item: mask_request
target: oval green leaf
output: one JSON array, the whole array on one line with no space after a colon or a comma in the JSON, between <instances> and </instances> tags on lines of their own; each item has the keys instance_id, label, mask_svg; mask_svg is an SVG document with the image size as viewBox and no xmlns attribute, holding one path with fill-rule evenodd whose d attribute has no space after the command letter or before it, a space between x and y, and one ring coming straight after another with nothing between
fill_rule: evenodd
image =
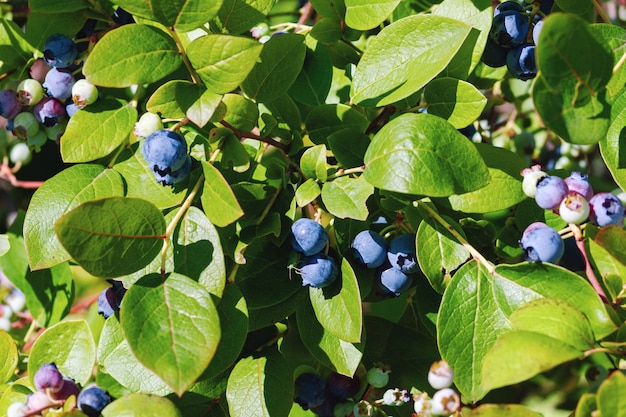
<instances>
[{"instance_id":1,"label":"oval green leaf","mask_svg":"<svg viewBox=\"0 0 626 417\"><path fill-rule=\"evenodd\" d=\"M123 88L136 84L152 83L175 71L182 63L182 59L175 42L170 36L154 26L141 24L132 24L119 27L109 32L95 45L83 67L83 72L88 81L98 86Z\"/></svg>"},{"instance_id":2,"label":"oval green leaf","mask_svg":"<svg viewBox=\"0 0 626 417\"><path fill-rule=\"evenodd\" d=\"M361 112L350 106L342 104L326 104L313 108L308 114L305 123L307 132L312 142L316 144L326 144L328 137L342 129L352 129L359 132L364 133L369 125L369 121Z\"/></svg>"},{"instance_id":3,"label":"oval green leaf","mask_svg":"<svg viewBox=\"0 0 626 417\"><path fill-rule=\"evenodd\" d=\"M102 411L102 417L182 417L181 413L171 401L164 397L142 393L133 393L117 399L105 407Z\"/></svg>"},{"instance_id":4,"label":"oval green leaf","mask_svg":"<svg viewBox=\"0 0 626 417\"><path fill-rule=\"evenodd\" d=\"M325 183L322 188L322 199L329 213L339 218L351 218L364 221L369 214L369 210L366 204L367 199L374 193L374 188L363 176L356 178L344 176Z\"/></svg>"},{"instance_id":5,"label":"oval green leaf","mask_svg":"<svg viewBox=\"0 0 626 417\"><path fill-rule=\"evenodd\" d=\"M212 164L202 161L202 167L205 179L201 199L204 212L209 220L215 225L219 227L224 227L234 222L241 217L244 213L235 196L229 184L219 171Z\"/></svg>"},{"instance_id":6,"label":"oval green leaf","mask_svg":"<svg viewBox=\"0 0 626 417\"><path fill-rule=\"evenodd\" d=\"M210 294L203 286L188 277L172 272L165 279L159 274L148 275L136 282L125 294L120 311L120 322L125 337L133 353L142 364L155 373L179 395L183 394L203 372L215 354L221 335L219 317ZM155 346L167 347L167 349L155 349Z\"/></svg>"},{"instance_id":7,"label":"oval green leaf","mask_svg":"<svg viewBox=\"0 0 626 417\"><path fill-rule=\"evenodd\" d=\"M374 1L368 0L345 0L345 5L346 9L345 20L346 25L354 29L361 30L367 30L372 29L378 26L387 19L400 2L400 0L378 0Z\"/></svg>"},{"instance_id":8,"label":"oval green leaf","mask_svg":"<svg viewBox=\"0 0 626 417\"><path fill-rule=\"evenodd\" d=\"M429 196L449 196L453 194L461 194L476 190L487 185L489 181L489 171L482 158L472 143L445 120L433 115L408 113L395 118L383 127L374 137L365 155L366 168L364 174L367 181L377 188L409 194L421 194Z\"/></svg>"},{"instance_id":9,"label":"oval green leaf","mask_svg":"<svg viewBox=\"0 0 626 417\"><path fill-rule=\"evenodd\" d=\"M611 116L611 123L605 136L600 140L600 150L607 167L611 173L615 181L622 189L626 189L626 129L623 128L626 126L626 94L621 94L614 103Z\"/></svg>"},{"instance_id":10,"label":"oval green leaf","mask_svg":"<svg viewBox=\"0 0 626 417\"><path fill-rule=\"evenodd\" d=\"M428 113L434 115L439 116L447 120L457 129L466 127L476 120L481 114L487 102L487 98L475 87L471 84L467 82L451 78L444 77L435 79L429 83L424 90L424 98L428 105Z\"/></svg>"},{"instance_id":11,"label":"oval green leaf","mask_svg":"<svg viewBox=\"0 0 626 417\"><path fill-rule=\"evenodd\" d=\"M147 265L161 249L165 231L165 222L162 214L155 206L144 200L120 197L112 197L103 199L88 201L78 206L62 216L55 222L55 231L61 243L72 257L87 271L93 275L108 278L129 274Z\"/></svg>"},{"instance_id":12,"label":"oval green leaf","mask_svg":"<svg viewBox=\"0 0 626 417\"><path fill-rule=\"evenodd\" d=\"M4 384L12 378L18 365L18 353L16 344L12 337L6 331L0 331L0 349L2 361L0 365L0 384Z\"/></svg>"},{"instance_id":13,"label":"oval green leaf","mask_svg":"<svg viewBox=\"0 0 626 417\"><path fill-rule=\"evenodd\" d=\"M120 0L115 3L130 13L147 19L156 21L168 27L174 26L178 31L190 31L201 26L216 16L222 5L222 0L214 0L207 2L200 0L181 0L162 2L164 1L150 0L146 1L140 0Z\"/></svg>"}]
</instances>

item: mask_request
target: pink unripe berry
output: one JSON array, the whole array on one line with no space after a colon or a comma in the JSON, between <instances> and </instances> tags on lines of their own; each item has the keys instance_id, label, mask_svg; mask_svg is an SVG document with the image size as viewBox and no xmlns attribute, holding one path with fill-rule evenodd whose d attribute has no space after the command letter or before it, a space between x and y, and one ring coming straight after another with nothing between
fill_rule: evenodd
<instances>
[{"instance_id":1,"label":"pink unripe berry","mask_svg":"<svg viewBox=\"0 0 626 417\"><path fill-rule=\"evenodd\" d=\"M588 181L587 176L582 174L578 172L572 172L569 177L564 180L567 185L570 192L575 192L583 196L587 200L591 199L593 195L593 189Z\"/></svg>"}]
</instances>

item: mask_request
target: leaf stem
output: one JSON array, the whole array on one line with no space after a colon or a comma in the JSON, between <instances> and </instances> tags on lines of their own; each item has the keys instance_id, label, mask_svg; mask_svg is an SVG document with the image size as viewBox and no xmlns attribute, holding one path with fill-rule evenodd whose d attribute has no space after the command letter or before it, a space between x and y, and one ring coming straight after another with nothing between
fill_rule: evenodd
<instances>
[{"instance_id":1,"label":"leaf stem","mask_svg":"<svg viewBox=\"0 0 626 417\"><path fill-rule=\"evenodd\" d=\"M599 0L592 0L593 5L595 10L600 17L604 23L611 24L611 20L602 6L598 1Z\"/></svg>"},{"instance_id":2,"label":"leaf stem","mask_svg":"<svg viewBox=\"0 0 626 417\"><path fill-rule=\"evenodd\" d=\"M612 72L613 72L614 75L622 66L626 61L626 52L625 52L613 68Z\"/></svg>"},{"instance_id":3,"label":"leaf stem","mask_svg":"<svg viewBox=\"0 0 626 417\"><path fill-rule=\"evenodd\" d=\"M199 76L193 67L187 56L182 44L174 28L170 27L168 30L173 39L177 45L182 59L189 72L192 79L193 83L201 85L202 82Z\"/></svg>"},{"instance_id":4,"label":"leaf stem","mask_svg":"<svg viewBox=\"0 0 626 417\"><path fill-rule=\"evenodd\" d=\"M335 173L327 177L327 181L329 181L337 178L342 176L349 175L357 173L361 173L365 171L365 167L363 164L363 166L346 169L340 169Z\"/></svg>"},{"instance_id":5,"label":"leaf stem","mask_svg":"<svg viewBox=\"0 0 626 417\"><path fill-rule=\"evenodd\" d=\"M284 144L273 139L273 138L261 136L251 132L244 132L231 125L227 122L222 119L219 123L225 127L229 129L237 136L241 138L247 138L257 140L262 142L273 146L284 151L288 151L288 147Z\"/></svg>"},{"instance_id":6,"label":"leaf stem","mask_svg":"<svg viewBox=\"0 0 626 417\"><path fill-rule=\"evenodd\" d=\"M586 251L584 240L581 229L578 225L574 224L569 224L569 227L573 234L575 239L576 244L583 258L585 265L585 271L586 275L592 286L596 292L600 297L605 304L609 304L609 301L597 278L589 261Z\"/></svg>"},{"instance_id":7,"label":"leaf stem","mask_svg":"<svg viewBox=\"0 0 626 417\"><path fill-rule=\"evenodd\" d=\"M495 266L489 261L478 251L458 232L452 226L427 204L421 201L416 201L417 205L429 213L427 214L441 225L456 238L458 242L464 246L468 250L475 260L482 264L486 267L490 274L495 274Z\"/></svg>"}]
</instances>

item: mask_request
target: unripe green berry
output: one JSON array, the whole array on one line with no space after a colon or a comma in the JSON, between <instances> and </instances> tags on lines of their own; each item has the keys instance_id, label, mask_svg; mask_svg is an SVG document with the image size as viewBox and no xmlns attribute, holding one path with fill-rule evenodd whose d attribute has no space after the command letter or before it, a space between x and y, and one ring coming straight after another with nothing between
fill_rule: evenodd
<instances>
[{"instance_id":1,"label":"unripe green berry","mask_svg":"<svg viewBox=\"0 0 626 417\"><path fill-rule=\"evenodd\" d=\"M375 388L381 388L387 385L389 381L389 373L385 371L382 368L374 367L367 371L366 379L368 383Z\"/></svg>"},{"instance_id":2,"label":"unripe green berry","mask_svg":"<svg viewBox=\"0 0 626 417\"><path fill-rule=\"evenodd\" d=\"M135 136L140 137L148 137L153 133L159 130L163 129L163 124L160 117L156 113L146 112L141 116L137 122L134 127L134 132Z\"/></svg>"},{"instance_id":3,"label":"unripe green berry","mask_svg":"<svg viewBox=\"0 0 626 417\"><path fill-rule=\"evenodd\" d=\"M10 161L14 164L20 163L27 164L31 161L32 157L32 152L27 144L23 142L18 142L13 145L10 151L9 156Z\"/></svg>"},{"instance_id":4,"label":"unripe green berry","mask_svg":"<svg viewBox=\"0 0 626 417\"><path fill-rule=\"evenodd\" d=\"M444 360L439 360L441 361L434 362L429 369L428 378L429 383L434 389L438 389L450 387L452 385L454 374L451 368L448 363Z\"/></svg>"},{"instance_id":5,"label":"unripe green berry","mask_svg":"<svg viewBox=\"0 0 626 417\"><path fill-rule=\"evenodd\" d=\"M585 221L589 217L590 207L588 201L581 195L577 193L571 193L564 198L559 207L559 214L564 221L573 224L579 224Z\"/></svg>"},{"instance_id":6,"label":"unripe green berry","mask_svg":"<svg viewBox=\"0 0 626 417\"><path fill-rule=\"evenodd\" d=\"M45 144L48 139L45 131L40 129L37 133L33 136L28 137L26 141L28 145L35 149L36 152L40 151L41 147Z\"/></svg>"},{"instance_id":7,"label":"unripe green berry","mask_svg":"<svg viewBox=\"0 0 626 417\"><path fill-rule=\"evenodd\" d=\"M523 176L522 187L524 193L529 197L534 198L536 193L537 183L539 179L547 175L547 173L542 171L538 165L534 165L536 166L522 170L521 175Z\"/></svg>"},{"instance_id":8,"label":"unripe green berry","mask_svg":"<svg viewBox=\"0 0 626 417\"><path fill-rule=\"evenodd\" d=\"M15 135L20 139L25 140L26 138L34 136L40 129L40 125L34 115L30 112L22 112L17 115L14 120L14 124L13 133Z\"/></svg>"},{"instance_id":9,"label":"unripe green berry","mask_svg":"<svg viewBox=\"0 0 626 417\"><path fill-rule=\"evenodd\" d=\"M34 105L38 103L44 96L44 92L42 84L37 80L28 78L22 81L18 86L17 91L17 95L18 101L24 105Z\"/></svg>"},{"instance_id":10,"label":"unripe green berry","mask_svg":"<svg viewBox=\"0 0 626 417\"><path fill-rule=\"evenodd\" d=\"M46 133L48 139L56 142L56 141L60 140L61 137L65 131L67 126L68 121L62 121L51 127L45 127L44 129Z\"/></svg>"},{"instance_id":11,"label":"unripe green berry","mask_svg":"<svg viewBox=\"0 0 626 417\"><path fill-rule=\"evenodd\" d=\"M72 93L72 100L76 106L83 107L87 105L92 104L97 100L98 96L98 91L97 87L89 82L85 79L80 79L73 85L71 95Z\"/></svg>"}]
</instances>

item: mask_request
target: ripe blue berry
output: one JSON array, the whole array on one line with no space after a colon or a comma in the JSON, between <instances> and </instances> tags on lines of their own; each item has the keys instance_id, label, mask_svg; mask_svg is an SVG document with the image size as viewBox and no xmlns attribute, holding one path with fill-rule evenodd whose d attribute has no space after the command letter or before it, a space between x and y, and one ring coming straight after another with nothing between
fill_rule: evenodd
<instances>
[{"instance_id":1,"label":"ripe blue berry","mask_svg":"<svg viewBox=\"0 0 626 417\"><path fill-rule=\"evenodd\" d=\"M556 176L546 176L539 178L536 185L535 200L538 206L544 209L549 210L557 209L569 191L567 185L564 180Z\"/></svg>"},{"instance_id":2,"label":"ripe blue berry","mask_svg":"<svg viewBox=\"0 0 626 417\"><path fill-rule=\"evenodd\" d=\"M624 219L624 207L620 199L612 193L603 192L594 195L589 201L590 209L590 219L593 224L601 227L609 225L615 225L623 227Z\"/></svg>"},{"instance_id":3,"label":"ripe blue berry","mask_svg":"<svg viewBox=\"0 0 626 417\"><path fill-rule=\"evenodd\" d=\"M303 373L296 378L295 383L295 396L294 401L300 405L305 410L322 405L326 398L326 380L318 374L312 373Z\"/></svg>"},{"instance_id":4,"label":"ripe blue berry","mask_svg":"<svg viewBox=\"0 0 626 417\"><path fill-rule=\"evenodd\" d=\"M405 273L415 272L419 267L416 256L416 249L415 234L406 233L396 236L391 242L387 253L387 257L391 266Z\"/></svg>"},{"instance_id":5,"label":"ripe blue berry","mask_svg":"<svg viewBox=\"0 0 626 417\"><path fill-rule=\"evenodd\" d=\"M584 197L586 200L590 200L593 195L593 189L588 181L588 177L578 172L572 172L569 177L564 179L569 191L577 193Z\"/></svg>"},{"instance_id":6,"label":"ripe blue berry","mask_svg":"<svg viewBox=\"0 0 626 417\"><path fill-rule=\"evenodd\" d=\"M533 33L532 38L533 36L533 42L536 44L534 45L538 45L538 41L544 22L545 21L541 20L536 23L535 24L533 28Z\"/></svg>"},{"instance_id":7,"label":"ripe blue berry","mask_svg":"<svg viewBox=\"0 0 626 417\"><path fill-rule=\"evenodd\" d=\"M412 285L413 281L412 276L394 267L389 267L385 268L386 264L378 268L376 280L380 288L385 295L398 296Z\"/></svg>"},{"instance_id":8,"label":"ripe blue berry","mask_svg":"<svg viewBox=\"0 0 626 417\"><path fill-rule=\"evenodd\" d=\"M36 372L33 378L34 387L39 391L43 391L48 388L52 392L57 392L61 389L64 382L63 380L63 376L57 367L55 363L43 363Z\"/></svg>"},{"instance_id":9,"label":"ripe blue berry","mask_svg":"<svg viewBox=\"0 0 626 417\"><path fill-rule=\"evenodd\" d=\"M173 185L182 181L186 178L190 171L191 171L192 163L191 157L187 154L185 162L182 167L174 171L169 172L164 175L158 172L155 172L155 176L158 184L159 182L164 186L169 185L173 186Z\"/></svg>"},{"instance_id":10,"label":"ripe blue berry","mask_svg":"<svg viewBox=\"0 0 626 417\"><path fill-rule=\"evenodd\" d=\"M517 78L525 81L534 78L537 73L537 69L535 53L535 45L528 43L523 43L513 48L507 53L506 62L508 70Z\"/></svg>"},{"instance_id":11,"label":"ripe blue berry","mask_svg":"<svg viewBox=\"0 0 626 417\"><path fill-rule=\"evenodd\" d=\"M481 57L481 61L488 66L495 68L501 67L506 65L506 60L509 49L501 46L497 44L490 38L488 38L484 49Z\"/></svg>"},{"instance_id":12,"label":"ripe blue berry","mask_svg":"<svg viewBox=\"0 0 626 417\"><path fill-rule=\"evenodd\" d=\"M535 222L528 226L524 232L520 241L520 245L525 253L526 260L530 262L541 262L558 263L564 252L564 242L556 231L544 223L540 222Z\"/></svg>"},{"instance_id":13,"label":"ripe blue berry","mask_svg":"<svg viewBox=\"0 0 626 417\"><path fill-rule=\"evenodd\" d=\"M0 91L0 116L9 119L13 119L16 115L20 113L22 106L18 100L17 94L14 90L7 89Z\"/></svg>"},{"instance_id":14,"label":"ripe blue berry","mask_svg":"<svg viewBox=\"0 0 626 417\"><path fill-rule=\"evenodd\" d=\"M72 96L72 89L75 83L75 78L70 72L61 71L56 68L53 68L47 72L43 85L43 88L48 96L56 98L62 101Z\"/></svg>"},{"instance_id":15,"label":"ripe blue berry","mask_svg":"<svg viewBox=\"0 0 626 417\"><path fill-rule=\"evenodd\" d=\"M83 389L78 396L77 403L79 409L89 417L97 417L101 415L101 411L112 401L111 397L106 391L94 384L92 384Z\"/></svg>"},{"instance_id":16,"label":"ripe blue berry","mask_svg":"<svg viewBox=\"0 0 626 417\"><path fill-rule=\"evenodd\" d=\"M328 235L324 228L320 224L313 220L306 218L300 218L293 223L291 227L291 244L293 249L297 252L302 253L307 256L319 253L324 249L328 241Z\"/></svg>"},{"instance_id":17,"label":"ripe blue berry","mask_svg":"<svg viewBox=\"0 0 626 417\"><path fill-rule=\"evenodd\" d=\"M72 65L76 60L78 53L77 47L73 40L66 36L61 34L54 34L46 40L44 48L44 60L49 65L56 68L66 68Z\"/></svg>"},{"instance_id":18,"label":"ripe blue berry","mask_svg":"<svg viewBox=\"0 0 626 417\"><path fill-rule=\"evenodd\" d=\"M98 313L102 315L106 319L112 315L117 311L119 311L122 299L126 291L120 281L110 280L112 287L107 288L101 292L98 298Z\"/></svg>"},{"instance_id":19,"label":"ripe blue berry","mask_svg":"<svg viewBox=\"0 0 626 417\"><path fill-rule=\"evenodd\" d=\"M524 10L521 4L516 1L504 1L496 6L494 10L494 14L493 15L494 17L503 12L512 10L518 12L523 13Z\"/></svg>"},{"instance_id":20,"label":"ripe blue berry","mask_svg":"<svg viewBox=\"0 0 626 417\"><path fill-rule=\"evenodd\" d=\"M46 127L52 127L57 125L60 121L65 119L67 115L64 104L56 98L50 97L43 98L34 108L33 112L37 120Z\"/></svg>"},{"instance_id":21,"label":"ripe blue berry","mask_svg":"<svg viewBox=\"0 0 626 417\"><path fill-rule=\"evenodd\" d=\"M181 135L172 131L163 129L155 132L148 136L143 143L142 150L145 159L153 170L158 176L163 177L170 173L179 169L187 162L187 143Z\"/></svg>"},{"instance_id":22,"label":"ripe blue berry","mask_svg":"<svg viewBox=\"0 0 626 417\"><path fill-rule=\"evenodd\" d=\"M314 288L323 288L328 286L336 280L338 276L338 269L334 260L334 259L323 253L319 253L303 258L302 265L299 269L299 272L302 278L302 285L304 286L309 285Z\"/></svg>"},{"instance_id":23,"label":"ripe blue berry","mask_svg":"<svg viewBox=\"0 0 626 417\"><path fill-rule=\"evenodd\" d=\"M360 380L357 376L349 377L332 371L327 377L326 384L327 393L329 394L341 402L353 397L359 392L361 384Z\"/></svg>"},{"instance_id":24,"label":"ripe blue berry","mask_svg":"<svg viewBox=\"0 0 626 417\"><path fill-rule=\"evenodd\" d=\"M356 235L351 245L353 255L360 265L369 268L376 268L384 263L387 258L387 243L383 237L376 232L369 230L363 230Z\"/></svg>"},{"instance_id":25,"label":"ripe blue berry","mask_svg":"<svg viewBox=\"0 0 626 417\"><path fill-rule=\"evenodd\" d=\"M494 17L490 32L490 36L495 43L506 48L512 48L524 42L529 28L529 24L528 17L524 14L515 10L507 10L499 13Z\"/></svg>"}]
</instances>

